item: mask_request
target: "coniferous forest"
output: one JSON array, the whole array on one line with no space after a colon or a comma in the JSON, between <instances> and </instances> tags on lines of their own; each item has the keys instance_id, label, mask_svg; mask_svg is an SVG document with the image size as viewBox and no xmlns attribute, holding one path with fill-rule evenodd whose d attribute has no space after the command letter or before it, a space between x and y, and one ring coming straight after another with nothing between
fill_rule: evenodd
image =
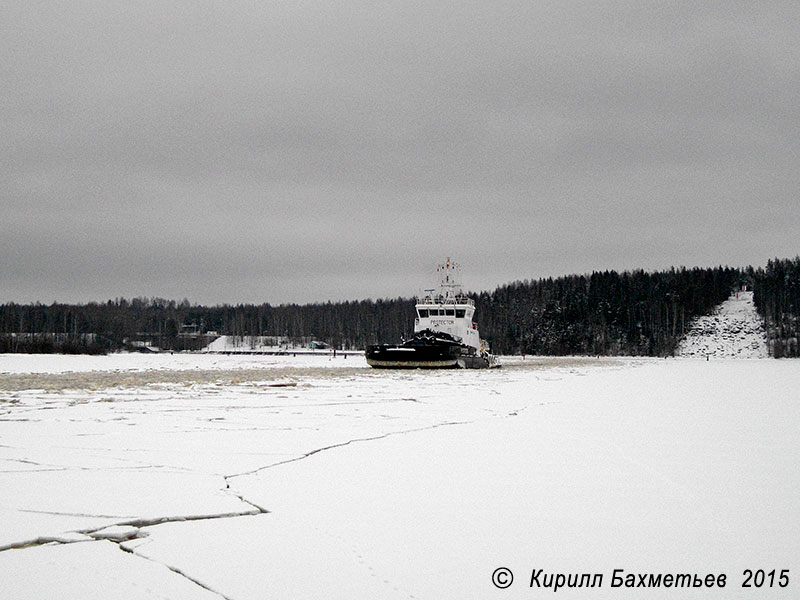
<instances>
[{"instance_id":1,"label":"coniferous forest","mask_svg":"<svg viewBox=\"0 0 800 600\"><path fill-rule=\"evenodd\" d=\"M754 299L759 312L765 319L769 340L770 354L775 357L799 357L798 339L800 335L800 256L793 259L776 259L768 261L766 268L754 272Z\"/></svg>"},{"instance_id":2,"label":"coniferous forest","mask_svg":"<svg viewBox=\"0 0 800 600\"><path fill-rule=\"evenodd\" d=\"M800 258L770 260L765 268L736 269L725 267L623 272L610 271L510 283L491 291L471 295L477 306L476 322L496 354L562 354L671 356L694 317L709 313L739 285L752 285L758 310L765 317L772 352L775 357L798 356L798 311L800 307ZM102 353L148 345L167 350L198 350L218 335L271 336L293 344L305 344L314 339L345 349L362 349L370 343L395 342L413 332L414 299L406 298L298 305L247 304L206 306L157 298L117 299L99 303L77 304L0 304L0 352Z\"/></svg>"}]
</instances>

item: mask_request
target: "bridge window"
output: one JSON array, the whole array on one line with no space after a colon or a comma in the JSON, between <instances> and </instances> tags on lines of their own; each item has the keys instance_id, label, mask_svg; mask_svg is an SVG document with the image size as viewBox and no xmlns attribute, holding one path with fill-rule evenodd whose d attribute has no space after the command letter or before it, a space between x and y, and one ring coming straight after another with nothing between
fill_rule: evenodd
<instances>
[{"instance_id":1,"label":"bridge window","mask_svg":"<svg viewBox=\"0 0 800 600\"><path fill-rule=\"evenodd\" d=\"M465 316L465 309L456 309L455 312L455 316L458 318L464 318Z\"/></svg>"},{"instance_id":2,"label":"bridge window","mask_svg":"<svg viewBox=\"0 0 800 600\"><path fill-rule=\"evenodd\" d=\"M445 311L444 311L446 316L454 316L454 309L445 309Z\"/></svg>"},{"instance_id":3,"label":"bridge window","mask_svg":"<svg viewBox=\"0 0 800 600\"><path fill-rule=\"evenodd\" d=\"M429 313L428 309L418 309L418 313L420 318L427 318Z\"/></svg>"}]
</instances>

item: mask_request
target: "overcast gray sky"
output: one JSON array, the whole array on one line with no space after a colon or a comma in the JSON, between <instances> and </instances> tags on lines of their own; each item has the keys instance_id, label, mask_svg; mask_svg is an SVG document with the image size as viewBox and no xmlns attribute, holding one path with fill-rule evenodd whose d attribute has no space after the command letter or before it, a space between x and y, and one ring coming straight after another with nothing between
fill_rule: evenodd
<instances>
[{"instance_id":1,"label":"overcast gray sky","mask_svg":"<svg viewBox=\"0 0 800 600\"><path fill-rule=\"evenodd\" d=\"M797 1L610 1L528 0L520 2L201 1L125 0L51 2L0 0L0 301L91 301L116 297L157 296L201 302L293 302L409 296L434 283L436 263L449 255L462 264L465 287L477 291L518 279L615 269L764 264L769 257L795 257L800 251L800 5Z\"/></svg>"}]
</instances>

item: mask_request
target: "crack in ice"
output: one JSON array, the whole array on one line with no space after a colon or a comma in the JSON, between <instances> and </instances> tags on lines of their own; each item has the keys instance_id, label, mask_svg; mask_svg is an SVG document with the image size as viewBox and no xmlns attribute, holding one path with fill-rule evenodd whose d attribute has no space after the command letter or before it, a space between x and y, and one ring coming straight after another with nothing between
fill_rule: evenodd
<instances>
[{"instance_id":1,"label":"crack in ice","mask_svg":"<svg viewBox=\"0 0 800 600\"><path fill-rule=\"evenodd\" d=\"M92 518L120 519L119 521L99 527L73 531L62 535L44 536L0 546L0 552L18 549L24 549L49 544L57 544L61 545L94 541L109 541L125 552L162 566L202 588L226 600L232 599L189 575L179 568L150 558L136 552L134 548L124 546L126 542L141 539L146 532L139 532L142 528L152 527L167 523L222 519L269 514L267 509L245 498L244 494L232 489L230 483L234 478L255 474L268 469L305 459L326 451L362 442L376 441L394 436L426 431L448 426L472 424L476 421L447 421L423 427L389 432L378 435L352 439L318 448L295 457L247 471L222 476L225 482L223 491L236 497L243 503L252 507L252 510L202 515L183 515L149 518L129 518L116 515L97 515L29 510L23 512ZM420 402L411 398L392 399L393 402L402 401ZM102 532L113 528L123 529L118 532ZM351 404L363 404L358 401ZM124 531L127 526L131 531ZM135 469L143 467L131 467Z\"/></svg>"},{"instance_id":2,"label":"crack in ice","mask_svg":"<svg viewBox=\"0 0 800 600\"><path fill-rule=\"evenodd\" d=\"M357 438L315 449L300 456L289 459L261 467L248 471L225 476L226 481L234 478L253 474L282 465L303 460L321 452L347 446L355 443L373 441L387 438L396 435L400 435L429 430L452 425L463 425L472 423L475 421L454 421L452 422L445 422L423 427L406 430L394 431L375 436L361 438Z\"/></svg>"},{"instance_id":3,"label":"crack in ice","mask_svg":"<svg viewBox=\"0 0 800 600\"><path fill-rule=\"evenodd\" d=\"M146 556L135 552L135 549L124 547L123 542L114 542L121 551L162 566L166 568L170 571L186 579L196 585L226 600L233 600L229 597L185 573L180 569L169 564L158 561Z\"/></svg>"},{"instance_id":4,"label":"crack in ice","mask_svg":"<svg viewBox=\"0 0 800 600\"><path fill-rule=\"evenodd\" d=\"M133 518L92 528L75 530L66 534L50 536L41 536L0 546L0 552L11 550L30 548L47 544L57 544L64 545L89 541L99 541L108 538L92 537L97 533L113 527L133 527L137 529L156 526L160 524L223 519L239 517L254 516L269 513L249 502L245 501L256 509L242 512L201 515L185 515L149 518ZM48 513L44 511L20 511L24 512L40 512L44 514L54 514L66 516L80 516L102 518L116 518L97 515L83 515L67 513ZM89 536L85 539L68 539L70 534Z\"/></svg>"},{"instance_id":5,"label":"crack in ice","mask_svg":"<svg viewBox=\"0 0 800 600\"><path fill-rule=\"evenodd\" d=\"M27 513L42 514L57 516L68 516L72 517L95 518L118 519L124 519L133 518L126 515L109 515L66 512L62 512L30 509L18 509L19 512Z\"/></svg>"}]
</instances>

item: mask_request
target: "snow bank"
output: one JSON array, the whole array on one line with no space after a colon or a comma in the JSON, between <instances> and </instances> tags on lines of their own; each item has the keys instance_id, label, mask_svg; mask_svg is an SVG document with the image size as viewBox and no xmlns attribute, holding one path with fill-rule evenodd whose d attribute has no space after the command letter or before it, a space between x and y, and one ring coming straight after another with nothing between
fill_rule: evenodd
<instances>
[{"instance_id":1,"label":"snow bank","mask_svg":"<svg viewBox=\"0 0 800 600\"><path fill-rule=\"evenodd\" d=\"M278 341L280 339L272 336L226 336L219 337L209 344L204 350L206 352L228 352L235 353L240 352L244 353L249 352L276 352L281 351L281 347Z\"/></svg>"}]
</instances>

